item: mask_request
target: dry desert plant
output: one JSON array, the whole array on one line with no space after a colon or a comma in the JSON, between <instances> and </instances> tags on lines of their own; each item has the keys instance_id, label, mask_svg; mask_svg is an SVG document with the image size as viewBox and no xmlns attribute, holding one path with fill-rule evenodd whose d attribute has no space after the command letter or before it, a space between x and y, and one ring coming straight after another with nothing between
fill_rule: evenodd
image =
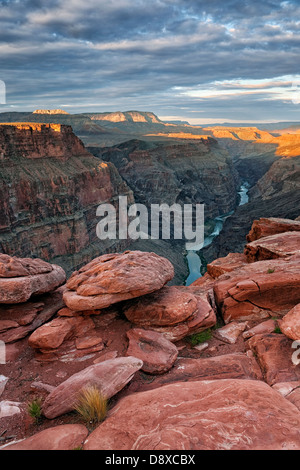
<instances>
[{"instance_id":1,"label":"dry desert plant","mask_svg":"<svg viewBox=\"0 0 300 470\"><path fill-rule=\"evenodd\" d=\"M107 412L107 400L101 393L97 387L92 385L89 385L81 390L78 395L77 401L74 406L75 411L77 411L83 418L86 422L93 423L101 422L105 419Z\"/></svg>"}]
</instances>

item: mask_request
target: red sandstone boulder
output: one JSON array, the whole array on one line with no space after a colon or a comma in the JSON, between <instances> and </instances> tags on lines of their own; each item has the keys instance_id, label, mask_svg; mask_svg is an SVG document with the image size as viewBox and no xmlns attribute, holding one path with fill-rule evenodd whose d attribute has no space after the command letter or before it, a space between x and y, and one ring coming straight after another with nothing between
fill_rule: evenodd
<instances>
[{"instance_id":1,"label":"red sandstone boulder","mask_svg":"<svg viewBox=\"0 0 300 470\"><path fill-rule=\"evenodd\" d=\"M300 221L280 218L261 218L258 220L254 220L250 231L246 238L248 242L253 242L251 241L257 240L263 237L268 237L268 236L285 232L300 231Z\"/></svg>"},{"instance_id":2,"label":"red sandstone boulder","mask_svg":"<svg viewBox=\"0 0 300 470\"><path fill-rule=\"evenodd\" d=\"M29 302L19 304L9 305L3 305L5 304L0 305L0 325L5 321L12 321L18 325L16 326L25 326L31 323L36 319L38 315L43 309L45 304L42 302L27 301Z\"/></svg>"},{"instance_id":3,"label":"red sandstone boulder","mask_svg":"<svg viewBox=\"0 0 300 470\"><path fill-rule=\"evenodd\" d=\"M272 316L283 316L292 308L300 302L300 267L299 258L293 257L289 259L271 260L259 261L255 263L251 263L241 268L221 276L216 280L213 288L216 301L226 324L232 320L263 319Z\"/></svg>"},{"instance_id":4,"label":"red sandstone boulder","mask_svg":"<svg viewBox=\"0 0 300 470\"><path fill-rule=\"evenodd\" d=\"M150 326L168 326L177 324L183 322L197 311L198 307L196 296L187 291L178 290L175 286L167 286L160 290L126 303L124 308L124 312L128 320L133 323L146 328Z\"/></svg>"},{"instance_id":5,"label":"red sandstone boulder","mask_svg":"<svg viewBox=\"0 0 300 470\"><path fill-rule=\"evenodd\" d=\"M7 445L1 450L73 450L81 447L83 444L88 434L88 430L84 425L78 424L66 424L46 429L27 438L21 441Z\"/></svg>"},{"instance_id":6,"label":"red sandstone boulder","mask_svg":"<svg viewBox=\"0 0 300 470\"><path fill-rule=\"evenodd\" d=\"M300 304L298 304L288 313L283 317L283 319L278 321L279 326L281 331L289 338L293 340L300 340Z\"/></svg>"},{"instance_id":7,"label":"red sandstone boulder","mask_svg":"<svg viewBox=\"0 0 300 470\"><path fill-rule=\"evenodd\" d=\"M161 290L126 303L123 309L125 315L128 320L138 326L156 331L163 334L169 341L177 341L193 333L199 332L209 328L216 324L216 314L208 299L208 293L198 294L198 287L194 288L197 293L193 294L193 288L181 286L166 286Z\"/></svg>"},{"instance_id":8,"label":"red sandstone boulder","mask_svg":"<svg viewBox=\"0 0 300 470\"><path fill-rule=\"evenodd\" d=\"M248 324L247 322L231 322L229 323L223 327L219 328L214 331L213 336L227 343L232 344L236 343L236 342L241 334L246 328Z\"/></svg>"},{"instance_id":9,"label":"red sandstone boulder","mask_svg":"<svg viewBox=\"0 0 300 470\"><path fill-rule=\"evenodd\" d=\"M108 399L117 393L131 380L133 376L143 365L142 361L133 357L121 357L114 359L108 360L88 367L73 375L67 379L54 389L47 397L43 404L42 411L45 417L52 419L56 417L69 412L73 410L76 401L78 397L78 393L85 387L89 385L93 385L97 387L104 396Z\"/></svg>"},{"instance_id":10,"label":"red sandstone boulder","mask_svg":"<svg viewBox=\"0 0 300 470\"><path fill-rule=\"evenodd\" d=\"M213 327L216 323L216 315L214 310L209 304L207 300L203 299L198 299L198 309L195 314L190 317L185 321L175 325L158 327L154 326L148 327L153 330L163 334L165 338L170 341L175 342L193 334L199 333L203 331Z\"/></svg>"},{"instance_id":11,"label":"red sandstone boulder","mask_svg":"<svg viewBox=\"0 0 300 470\"><path fill-rule=\"evenodd\" d=\"M39 296L39 302L34 302L32 299L25 303L10 305L0 305L0 319L7 320L11 318L16 324L14 328L10 328L0 333L0 340L6 343L12 343L23 338L37 329L42 325L47 322L62 308L64 304L62 297L63 286L53 292Z\"/></svg>"},{"instance_id":12,"label":"red sandstone boulder","mask_svg":"<svg viewBox=\"0 0 300 470\"><path fill-rule=\"evenodd\" d=\"M289 394L294 390L300 386L300 381L293 381L289 382L283 382L277 383L272 386L273 389L278 391L283 397L288 397Z\"/></svg>"},{"instance_id":13,"label":"red sandstone boulder","mask_svg":"<svg viewBox=\"0 0 300 470\"><path fill-rule=\"evenodd\" d=\"M192 450L300 450L300 413L297 408L264 382L253 380L237 380L229 379L169 384L157 389L133 394L122 399L106 420L91 433L84 444L84 450Z\"/></svg>"},{"instance_id":14,"label":"red sandstone boulder","mask_svg":"<svg viewBox=\"0 0 300 470\"><path fill-rule=\"evenodd\" d=\"M270 386L280 382L295 381L300 380L300 365L293 364L293 356L294 350L292 346L292 341L282 334L272 333L274 334L260 335L256 335L249 339L247 346L254 354L263 372L264 379Z\"/></svg>"},{"instance_id":15,"label":"red sandstone boulder","mask_svg":"<svg viewBox=\"0 0 300 470\"><path fill-rule=\"evenodd\" d=\"M82 268L78 271L73 273L66 285L67 289L63 296L66 304L70 309L79 311L99 309L107 307L117 302L138 297L160 289L169 281L174 277L174 269L172 265L168 260L153 253L137 251L125 251L124 253L103 255L95 259Z\"/></svg>"},{"instance_id":16,"label":"red sandstone boulder","mask_svg":"<svg viewBox=\"0 0 300 470\"><path fill-rule=\"evenodd\" d=\"M5 254L0 254L0 278L21 277L32 275L47 273L53 270L52 265L40 259L22 258L13 257Z\"/></svg>"},{"instance_id":17,"label":"red sandstone boulder","mask_svg":"<svg viewBox=\"0 0 300 470\"><path fill-rule=\"evenodd\" d=\"M145 372L152 374L161 374L166 372L172 367L178 356L178 351L175 345L169 341L161 334L154 331L145 330L137 328L127 331L127 336L129 340L129 345L126 354L140 359L143 361L143 365L141 369Z\"/></svg>"},{"instance_id":18,"label":"red sandstone boulder","mask_svg":"<svg viewBox=\"0 0 300 470\"><path fill-rule=\"evenodd\" d=\"M199 287L204 289L208 289L212 288L213 285L215 280L213 277L206 272L202 277L200 277L197 279L192 283L191 283L189 287Z\"/></svg>"},{"instance_id":19,"label":"red sandstone boulder","mask_svg":"<svg viewBox=\"0 0 300 470\"><path fill-rule=\"evenodd\" d=\"M244 253L249 263L250 262L255 262L255 261L272 259L283 258L296 254L300 254L300 232L286 232L265 237L249 243L245 246Z\"/></svg>"},{"instance_id":20,"label":"red sandstone boulder","mask_svg":"<svg viewBox=\"0 0 300 470\"><path fill-rule=\"evenodd\" d=\"M58 317L36 329L28 339L28 343L32 348L45 350L58 348L67 339L77 336L84 336L94 329L94 324L90 317L86 318L78 316L73 318L65 317Z\"/></svg>"},{"instance_id":21,"label":"red sandstone boulder","mask_svg":"<svg viewBox=\"0 0 300 470\"><path fill-rule=\"evenodd\" d=\"M16 322L11 320L0 320L0 333L8 330L12 328L15 328L19 326L20 325Z\"/></svg>"},{"instance_id":22,"label":"red sandstone boulder","mask_svg":"<svg viewBox=\"0 0 300 470\"><path fill-rule=\"evenodd\" d=\"M247 259L245 255L241 253L230 253L225 257L217 259L207 265L207 273L214 279L225 273L230 272L238 268L242 267L248 263Z\"/></svg>"},{"instance_id":23,"label":"red sandstone boulder","mask_svg":"<svg viewBox=\"0 0 300 470\"><path fill-rule=\"evenodd\" d=\"M42 294L53 291L54 290L65 282L66 276L64 271L60 266L54 265L48 265L52 268L48 271L35 274L27 274L23 276L18 275L17 277L0 277L0 304L15 304L25 302L33 295Z\"/></svg>"},{"instance_id":24,"label":"red sandstone boulder","mask_svg":"<svg viewBox=\"0 0 300 470\"><path fill-rule=\"evenodd\" d=\"M40 327L32 333L28 340L28 344L33 348L40 349L54 349L60 346L66 338L70 337L70 336L74 327L72 321L59 318L55 318L55 319L48 323L47 323Z\"/></svg>"},{"instance_id":25,"label":"red sandstone boulder","mask_svg":"<svg viewBox=\"0 0 300 470\"><path fill-rule=\"evenodd\" d=\"M292 392L287 395L286 398L288 400L292 403L300 410L300 390L299 388L295 388Z\"/></svg>"},{"instance_id":26,"label":"red sandstone boulder","mask_svg":"<svg viewBox=\"0 0 300 470\"><path fill-rule=\"evenodd\" d=\"M275 329L277 326L277 321L273 319L269 319L269 320L264 321L256 325L243 333L242 335L244 339L248 339L257 334L268 334L273 333Z\"/></svg>"},{"instance_id":27,"label":"red sandstone boulder","mask_svg":"<svg viewBox=\"0 0 300 470\"><path fill-rule=\"evenodd\" d=\"M260 368L251 351L248 351L247 354L239 353L224 354L219 356L198 358L177 358L173 368L166 373L156 378L149 384L143 386L141 390L156 388L169 383L193 381L231 379L252 379L263 380Z\"/></svg>"}]
</instances>

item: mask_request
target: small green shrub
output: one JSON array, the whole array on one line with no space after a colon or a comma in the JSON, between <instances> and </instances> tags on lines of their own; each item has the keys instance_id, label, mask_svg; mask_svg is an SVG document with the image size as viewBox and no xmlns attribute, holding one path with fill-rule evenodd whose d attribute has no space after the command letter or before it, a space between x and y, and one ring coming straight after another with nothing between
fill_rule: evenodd
<instances>
[{"instance_id":1,"label":"small green shrub","mask_svg":"<svg viewBox=\"0 0 300 470\"><path fill-rule=\"evenodd\" d=\"M278 326L276 327L275 328L273 332L279 334L281 334L282 333L279 327Z\"/></svg>"},{"instance_id":2,"label":"small green shrub","mask_svg":"<svg viewBox=\"0 0 300 470\"><path fill-rule=\"evenodd\" d=\"M267 271L268 274L274 273L275 272L275 268L269 268Z\"/></svg>"},{"instance_id":3,"label":"small green shrub","mask_svg":"<svg viewBox=\"0 0 300 470\"><path fill-rule=\"evenodd\" d=\"M41 418L42 414L41 407L42 409L42 401L40 398L36 398L28 404L27 410L29 414L35 421L38 424Z\"/></svg>"},{"instance_id":4,"label":"small green shrub","mask_svg":"<svg viewBox=\"0 0 300 470\"><path fill-rule=\"evenodd\" d=\"M192 347L202 343L207 341L211 339L212 337L212 333L210 329L207 329L202 332L198 333L196 333L188 337L188 340Z\"/></svg>"},{"instance_id":5,"label":"small green shrub","mask_svg":"<svg viewBox=\"0 0 300 470\"><path fill-rule=\"evenodd\" d=\"M101 393L97 387L93 386L89 386L83 389L82 389L74 406L74 410L82 416L84 420L88 423L94 424L102 421L105 419L107 412L107 400Z\"/></svg>"}]
</instances>

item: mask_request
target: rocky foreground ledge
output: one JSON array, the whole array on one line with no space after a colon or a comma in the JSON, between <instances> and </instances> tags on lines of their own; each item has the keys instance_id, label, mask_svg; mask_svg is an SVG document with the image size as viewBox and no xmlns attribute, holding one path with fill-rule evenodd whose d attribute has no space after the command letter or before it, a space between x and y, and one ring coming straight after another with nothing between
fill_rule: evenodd
<instances>
[{"instance_id":1,"label":"rocky foreground ledge","mask_svg":"<svg viewBox=\"0 0 300 470\"><path fill-rule=\"evenodd\" d=\"M72 274L68 280L60 267L37 259L21 259L0 254L0 340L5 343L5 359L0 366L0 428L1 450L69 450L77 448L88 450L258 450L300 450L300 221L281 219L261 219L254 222L243 253L232 253L209 264L205 275L190 286L168 286L174 275L173 265L167 260L153 253L130 251L100 256ZM74 404L81 390L92 383L110 400L107 418L95 427L85 423L74 413ZM30 420L27 410L28 403L37 398L41 401L42 420L37 424ZM201 335L206 335L206 342L199 342Z\"/></svg>"}]
</instances>

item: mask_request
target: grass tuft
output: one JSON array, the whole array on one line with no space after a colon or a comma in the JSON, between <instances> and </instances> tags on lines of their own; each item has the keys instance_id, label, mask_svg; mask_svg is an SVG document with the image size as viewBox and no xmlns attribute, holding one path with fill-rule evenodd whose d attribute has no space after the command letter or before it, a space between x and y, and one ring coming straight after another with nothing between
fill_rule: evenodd
<instances>
[{"instance_id":1,"label":"grass tuft","mask_svg":"<svg viewBox=\"0 0 300 470\"><path fill-rule=\"evenodd\" d=\"M195 346L199 344L203 343L211 339L212 337L212 333L210 329L208 329L201 332L191 335L187 338L191 346Z\"/></svg>"},{"instance_id":2,"label":"grass tuft","mask_svg":"<svg viewBox=\"0 0 300 470\"><path fill-rule=\"evenodd\" d=\"M42 413L41 409L42 407L42 400L39 398L37 398L33 400L28 404L27 410L30 416L35 420L36 424L38 424L41 419Z\"/></svg>"},{"instance_id":3,"label":"grass tuft","mask_svg":"<svg viewBox=\"0 0 300 470\"><path fill-rule=\"evenodd\" d=\"M97 387L90 385L80 391L76 402L74 406L74 410L81 415L84 420L88 423L94 424L101 422L106 418L107 412L107 400L101 393Z\"/></svg>"}]
</instances>

